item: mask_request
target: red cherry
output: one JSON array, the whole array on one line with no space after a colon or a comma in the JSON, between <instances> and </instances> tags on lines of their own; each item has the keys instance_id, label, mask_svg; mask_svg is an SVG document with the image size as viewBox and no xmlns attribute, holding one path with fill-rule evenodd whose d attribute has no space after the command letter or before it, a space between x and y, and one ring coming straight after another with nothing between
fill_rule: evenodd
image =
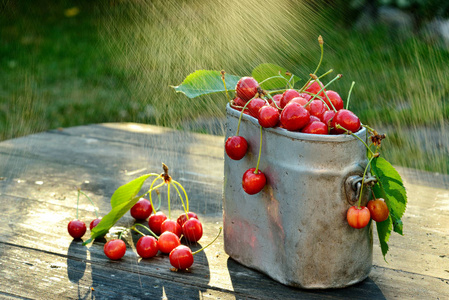
<instances>
[{"instance_id":1,"label":"red cherry","mask_svg":"<svg viewBox=\"0 0 449 300\"><path fill-rule=\"evenodd\" d=\"M242 111L243 107L245 106L246 102L241 99L242 98L236 97L233 100L234 104L233 102L234 105L230 106L236 110L241 111ZM245 112L249 111L248 110L246 107Z\"/></svg>"},{"instance_id":2,"label":"red cherry","mask_svg":"<svg viewBox=\"0 0 449 300\"><path fill-rule=\"evenodd\" d=\"M239 160L243 158L247 152L248 146L246 139L240 136L231 136L226 140L225 147L226 154L232 159L235 160Z\"/></svg>"},{"instance_id":3,"label":"red cherry","mask_svg":"<svg viewBox=\"0 0 449 300\"><path fill-rule=\"evenodd\" d=\"M236 97L232 100L234 100L235 105L243 107L246 103L247 102L238 97Z\"/></svg>"},{"instance_id":4,"label":"red cherry","mask_svg":"<svg viewBox=\"0 0 449 300\"><path fill-rule=\"evenodd\" d=\"M322 118L322 122L326 124L328 127L332 127L331 126L330 122L331 120L335 115L336 114L335 111L331 110L327 110L323 115Z\"/></svg>"},{"instance_id":5,"label":"red cherry","mask_svg":"<svg viewBox=\"0 0 449 300\"><path fill-rule=\"evenodd\" d=\"M280 103L280 99L282 98L282 94L277 94L273 96L272 95L273 100L270 99L268 100L271 106L277 109L280 108L281 108ZM275 105L274 103L275 101Z\"/></svg>"},{"instance_id":6,"label":"red cherry","mask_svg":"<svg viewBox=\"0 0 449 300\"><path fill-rule=\"evenodd\" d=\"M266 105L267 105L266 101L260 98L254 98L256 99L252 99L250 103L247 105L250 115L256 118L258 118L259 114L259 109Z\"/></svg>"},{"instance_id":7,"label":"red cherry","mask_svg":"<svg viewBox=\"0 0 449 300\"><path fill-rule=\"evenodd\" d=\"M310 116L309 112L301 105L297 103L289 103L283 110L280 117L280 121L285 129L292 131L298 130L302 128L309 122Z\"/></svg>"},{"instance_id":8,"label":"red cherry","mask_svg":"<svg viewBox=\"0 0 449 300\"><path fill-rule=\"evenodd\" d=\"M71 236L75 239L81 238L85 233L87 229L85 223L80 220L76 219L71 221L68 223L68 231Z\"/></svg>"},{"instance_id":9,"label":"red cherry","mask_svg":"<svg viewBox=\"0 0 449 300\"><path fill-rule=\"evenodd\" d=\"M388 217L389 215L389 211L388 207L383 198L379 198L374 200L370 200L367 204L367 206L370 212L371 216L371 217L374 221L379 222L385 221Z\"/></svg>"},{"instance_id":10,"label":"red cherry","mask_svg":"<svg viewBox=\"0 0 449 300\"><path fill-rule=\"evenodd\" d=\"M151 215L152 211L152 207L150 201L146 199L142 198L140 198L136 204L131 208L130 213L133 218L137 220L145 220Z\"/></svg>"},{"instance_id":11,"label":"red cherry","mask_svg":"<svg viewBox=\"0 0 449 300\"><path fill-rule=\"evenodd\" d=\"M275 127L278 124L280 115L279 110L271 106L263 106L261 109L260 107L258 121L261 126L265 128Z\"/></svg>"},{"instance_id":12,"label":"red cherry","mask_svg":"<svg viewBox=\"0 0 449 300\"><path fill-rule=\"evenodd\" d=\"M161 225L167 218L167 216L162 212L158 212L155 214L150 216L148 223L150 229L157 235L159 235L161 232Z\"/></svg>"},{"instance_id":13,"label":"red cherry","mask_svg":"<svg viewBox=\"0 0 449 300\"><path fill-rule=\"evenodd\" d=\"M186 215L187 214L183 213L177 218L177 223L182 227L187 220L188 220ZM191 212L188 212L188 218L194 218L198 219L198 217L195 213Z\"/></svg>"},{"instance_id":14,"label":"red cherry","mask_svg":"<svg viewBox=\"0 0 449 300\"><path fill-rule=\"evenodd\" d=\"M163 232L167 231L175 233L178 237L180 237L182 233L182 228L176 221L168 219L166 219L161 225L161 232Z\"/></svg>"},{"instance_id":15,"label":"red cherry","mask_svg":"<svg viewBox=\"0 0 449 300\"><path fill-rule=\"evenodd\" d=\"M237 97L241 98L245 102L253 98L256 94L258 90L259 85L257 81L254 78L250 77L242 77L238 82L236 86L236 93Z\"/></svg>"},{"instance_id":16,"label":"red cherry","mask_svg":"<svg viewBox=\"0 0 449 300\"><path fill-rule=\"evenodd\" d=\"M368 224L370 220L370 212L368 208L364 206L363 206L359 208L357 206L353 206L348 209L347 214L347 221L350 226L357 229L360 229L368 225Z\"/></svg>"},{"instance_id":17,"label":"red cherry","mask_svg":"<svg viewBox=\"0 0 449 300\"><path fill-rule=\"evenodd\" d=\"M99 224L101 220L101 218L96 218L98 219L95 219L91 222L89 227L90 229L91 230Z\"/></svg>"},{"instance_id":18,"label":"red cherry","mask_svg":"<svg viewBox=\"0 0 449 300\"><path fill-rule=\"evenodd\" d=\"M313 100L310 104L305 107L309 112L311 116L312 115L313 115L321 119L323 114L327 110L324 104L321 100Z\"/></svg>"},{"instance_id":19,"label":"red cherry","mask_svg":"<svg viewBox=\"0 0 449 300\"><path fill-rule=\"evenodd\" d=\"M295 90L293 89L288 89L282 94L282 98L280 100L280 107L283 108L294 98L297 97L299 97L300 94Z\"/></svg>"},{"instance_id":20,"label":"red cherry","mask_svg":"<svg viewBox=\"0 0 449 300\"><path fill-rule=\"evenodd\" d=\"M327 98L328 97L330 101L331 101L334 107L337 111L341 109L343 109L344 106L343 101L338 93L334 91L330 90L329 90L325 92L327 93L325 94L328 96L323 98L326 103L329 107L331 109L333 109Z\"/></svg>"},{"instance_id":21,"label":"red cherry","mask_svg":"<svg viewBox=\"0 0 449 300\"><path fill-rule=\"evenodd\" d=\"M296 97L291 100L290 101L288 104L295 103L297 103L301 105L302 106L303 106L308 103L308 100L306 98L302 97Z\"/></svg>"},{"instance_id":22,"label":"red cherry","mask_svg":"<svg viewBox=\"0 0 449 300\"><path fill-rule=\"evenodd\" d=\"M152 236L142 236L138 241L136 245L136 249L138 254L143 258L149 258L153 257L158 253L159 249L158 243L157 239Z\"/></svg>"},{"instance_id":23,"label":"red cherry","mask_svg":"<svg viewBox=\"0 0 449 300\"><path fill-rule=\"evenodd\" d=\"M310 123L300 131L304 133L315 134L328 134L328 127L323 122L319 121L315 121L315 122Z\"/></svg>"},{"instance_id":24,"label":"red cherry","mask_svg":"<svg viewBox=\"0 0 449 300\"><path fill-rule=\"evenodd\" d=\"M242 182L242 186L245 192L251 195L255 194L261 191L264 187L266 183L266 178L264 174L264 173L259 170L257 174L253 173L255 172L255 168L249 168L243 175Z\"/></svg>"},{"instance_id":25,"label":"red cherry","mask_svg":"<svg viewBox=\"0 0 449 300\"><path fill-rule=\"evenodd\" d=\"M337 124L348 130L352 132L356 132L360 129L361 123L358 117L352 112L348 110L344 109L340 109L335 115L332 120L331 123L334 132L338 134L344 133L346 132L342 129L337 129L336 126Z\"/></svg>"},{"instance_id":26,"label":"red cherry","mask_svg":"<svg viewBox=\"0 0 449 300\"><path fill-rule=\"evenodd\" d=\"M194 261L194 260L192 252L189 247L183 245L179 245L181 246L178 246L170 252L169 256L170 262L171 265L177 269L179 269L183 270L191 267Z\"/></svg>"},{"instance_id":27,"label":"red cherry","mask_svg":"<svg viewBox=\"0 0 449 300\"><path fill-rule=\"evenodd\" d=\"M182 227L183 234L188 241L192 242L196 242L201 239L201 238L203 234L203 230L201 222L198 219L192 218L188 220L187 220Z\"/></svg>"},{"instance_id":28,"label":"red cherry","mask_svg":"<svg viewBox=\"0 0 449 300\"><path fill-rule=\"evenodd\" d=\"M272 103L271 101L270 106L275 107L273 108L279 109L277 108L281 109L280 102L279 100L276 100L274 105L273 101Z\"/></svg>"},{"instance_id":29,"label":"red cherry","mask_svg":"<svg viewBox=\"0 0 449 300\"><path fill-rule=\"evenodd\" d=\"M124 241L119 239L115 239L108 241L104 246L104 252L107 257L113 260L117 260L121 258L125 255L126 251L126 245Z\"/></svg>"},{"instance_id":30,"label":"red cherry","mask_svg":"<svg viewBox=\"0 0 449 300\"><path fill-rule=\"evenodd\" d=\"M313 94L317 94L323 87L323 85L314 80L312 80L309 84L305 90ZM325 90L323 90L318 96L325 98L325 93L324 95Z\"/></svg>"},{"instance_id":31,"label":"red cherry","mask_svg":"<svg viewBox=\"0 0 449 300\"><path fill-rule=\"evenodd\" d=\"M284 94L276 94L272 96L273 100L276 101L280 101L283 95ZM271 99L270 100L271 102Z\"/></svg>"},{"instance_id":32,"label":"red cherry","mask_svg":"<svg viewBox=\"0 0 449 300\"><path fill-rule=\"evenodd\" d=\"M307 93L303 92L304 93L300 93L299 96L300 97L301 97L307 100L307 102L311 100L313 96Z\"/></svg>"},{"instance_id":33,"label":"red cherry","mask_svg":"<svg viewBox=\"0 0 449 300\"><path fill-rule=\"evenodd\" d=\"M173 249L180 245L180 240L178 236L171 232L167 231L162 233L159 237L158 241L159 249L162 253L166 253L166 254L170 253Z\"/></svg>"},{"instance_id":34,"label":"red cherry","mask_svg":"<svg viewBox=\"0 0 449 300\"><path fill-rule=\"evenodd\" d=\"M318 117L314 116L311 115L308 123L306 126L307 126L312 123L315 122L321 122L321 121Z\"/></svg>"}]
</instances>

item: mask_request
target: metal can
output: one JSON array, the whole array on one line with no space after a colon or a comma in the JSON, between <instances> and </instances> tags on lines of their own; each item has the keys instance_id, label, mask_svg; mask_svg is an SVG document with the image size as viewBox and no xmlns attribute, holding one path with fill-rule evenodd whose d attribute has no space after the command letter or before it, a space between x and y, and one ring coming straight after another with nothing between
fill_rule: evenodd
<instances>
[{"instance_id":1,"label":"metal can","mask_svg":"<svg viewBox=\"0 0 449 300\"><path fill-rule=\"evenodd\" d=\"M359 230L349 226L346 220L347 209L357 200L356 191L350 191L351 180L362 176L367 163L366 149L361 141L351 135L319 135L291 132L281 128L269 128L263 130L260 170L267 176L267 184L262 191L254 195L249 195L244 192L242 186L242 174L250 168L256 167L259 149L260 129L257 119L243 114L240 129L240 135L247 139L249 146L248 152L244 158L238 161L232 160L225 153L223 201L224 245L225 251L231 258L244 265L262 272L279 282L290 286L313 289L345 287L361 281L368 276L372 267L372 224ZM226 139L236 133L240 112L227 106ZM366 131L364 127L355 134L366 142ZM366 205L368 196L364 193L361 205Z\"/></svg>"}]
</instances>

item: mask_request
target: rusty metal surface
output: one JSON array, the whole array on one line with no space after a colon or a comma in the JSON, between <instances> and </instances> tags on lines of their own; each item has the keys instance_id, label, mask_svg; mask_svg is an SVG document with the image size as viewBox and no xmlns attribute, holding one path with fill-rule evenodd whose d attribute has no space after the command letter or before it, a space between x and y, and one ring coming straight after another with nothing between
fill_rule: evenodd
<instances>
[{"instance_id":1,"label":"rusty metal surface","mask_svg":"<svg viewBox=\"0 0 449 300\"><path fill-rule=\"evenodd\" d=\"M241 161L234 161L225 156L223 200L224 220L224 246L227 254L244 265L258 270L286 285L305 288L330 288L343 287L359 282L367 277L372 267L372 230L371 225L361 229L353 229L346 223L346 212L351 205L346 196L345 183L348 177L355 175L361 176L367 163L365 146L354 137L345 135L334 135L322 136L290 132L280 128L264 129L260 168L267 176L267 184L261 192L255 195L249 195L244 192L241 185L243 173L248 169L256 166L259 146L259 126L257 120L244 114L239 134L247 139L249 146L248 154ZM236 134L239 112L227 107L226 138ZM361 138L366 140L366 132L364 128L356 134ZM362 202L366 204L366 197Z\"/></svg>"}]
</instances>

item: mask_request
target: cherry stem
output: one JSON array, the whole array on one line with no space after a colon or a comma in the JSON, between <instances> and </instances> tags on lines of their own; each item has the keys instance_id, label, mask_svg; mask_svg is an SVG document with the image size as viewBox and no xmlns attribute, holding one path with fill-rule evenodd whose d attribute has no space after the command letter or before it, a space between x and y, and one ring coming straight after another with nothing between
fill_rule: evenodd
<instances>
[{"instance_id":1,"label":"cherry stem","mask_svg":"<svg viewBox=\"0 0 449 300\"><path fill-rule=\"evenodd\" d=\"M187 213L189 210L189 205L188 196L185 189L184 188L180 183L174 180L172 180L172 182L180 187L184 193L186 200L186 208L185 206Z\"/></svg>"},{"instance_id":2,"label":"cherry stem","mask_svg":"<svg viewBox=\"0 0 449 300\"><path fill-rule=\"evenodd\" d=\"M270 99L271 99L274 104L278 110L282 110L283 109L279 107L276 103L271 95L267 93L266 96Z\"/></svg>"},{"instance_id":3,"label":"cherry stem","mask_svg":"<svg viewBox=\"0 0 449 300\"><path fill-rule=\"evenodd\" d=\"M258 159L255 171L254 170L254 174L258 174L259 167L261 155L262 145L262 137L263 133L262 135L263 130L261 125L260 127L260 143L259 150Z\"/></svg>"},{"instance_id":4,"label":"cherry stem","mask_svg":"<svg viewBox=\"0 0 449 300\"><path fill-rule=\"evenodd\" d=\"M170 198L170 190L171 182L168 182L167 187L167 193L168 209L168 219L171 219L171 213Z\"/></svg>"},{"instance_id":5,"label":"cherry stem","mask_svg":"<svg viewBox=\"0 0 449 300\"><path fill-rule=\"evenodd\" d=\"M158 208L157 206L156 210L157 212L160 208L161 204L161 196L159 190L156 189L156 193L158 197Z\"/></svg>"},{"instance_id":6,"label":"cherry stem","mask_svg":"<svg viewBox=\"0 0 449 300\"><path fill-rule=\"evenodd\" d=\"M320 94L324 89L335 81L341 78L342 76L343 75L339 74L327 84L320 89L321 90L317 92L304 106L305 107L311 103L317 96L318 98L318 94ZM335 112L337 111L330 100L329 101L333 108ZM318 83L322 83L318 80L320 79L316 79Z\"/></svg>"},{"instance_id":7,"label":"cherry stem","mask_svg":"<svg viewBox=\"0 0 449 300\"><path fill-rule=\"evenodd\" d=\"M348 134L353 136L362 142L370 153L371 153L374 158L375 154L371 149L366 143L366 142L362 140L362 139L352 132L343 127L339 124L337 124L336 127L337 129L341 129L345 131Z\"/></svg>"},{"instance_id":8,"label":"cherry stem","mask_svg":"<svg viewBox=\"0 0 449 300\"><path fill-rule=\"evenodd\" d=\"M369 130L369 131L374 132L375 130L369 126L364 124L361 125Z\"/></svg>"},{"instance_id":9,"label":"cherry stem","mask_svg":"<svg viewBox=\"0 0 449 300\"><path fill-rule=\"evenodd\" d=\"M312 79L311 76L304 85L300 88L299 93L305 92L304 91Z\"/></svg>"},{"instance_id":10,"label":"cherry stem","mask_svg":"<svg viewBox=\"0 0 449 300\"><path fill-rule=\"evenodd\" d=\"M146 234L142 233L142 232L135 228L135 226L134 226L130 228L143 236L146 236Z\"/></svg>"},{"instance_id":11,"label":"cherry stem","mask_svg":"<svg viewBox=\"0 0 449 300\"><path fill-rule=\"evenodd\" d=\"M316 69L313 73L313 74L317 74L316 73L319 69L321 65L323 58L324 54L324 50L322 37L321 34L318 38L319 43L321 52L320 60L318 65Z\"/></svg>"},{"instance_id":12,"label":"cherry stem","mask_svg":"<svg viewBox=\"0 0 449 300\"><path fill-rule=\"evenodd\" d=\"M259 86L265 82L272 79L280 78L284 79L287 83L288 85L289 81L290 80L286 80L288 79L286 78L279 74L279 75L274 76L267 78L259 83Z\"/></svg>"},{"instance_id":13,"label":"cherry stem","mask_svg":"<svg viewBox=\"0 0 449 300\"><path fill-rule=\"evenodd\" d=\"M221 72L221 76L224 86L225 92L229 102L231 102L231 99L228 93L227 86L226 88L225 76L225 72L223 69Z\"/></svg>"},{"instance_id":14,"label":"cherry stem","mask_svg":"<svg viewBox=\"0 0 449 300\"><path fill-rule=\"evenodd\" d=\"M365 180L365 176L368 169L371 163L371 161L375 158L373 157L372 156L368 163L366 167L365 168L362 179L361 187L360 192L358 204L358 209L362 208L361 207L361 199L362 197L364 184Z\"/></svg>"},{"instance_id":15,"label":"cherry stem","mask_svg":"<svg viewBox=\"0 0 449 300\"><path fill-rule=\"evenodd\" d=\"M76 218L78 221L79 214L78 213L79 199L80 194L80 190L78 190L77 203Z\"/></svg>"},{"instance_id":16,"label":"cherry stem","mask_svg":"<svg viewBox=\"0 0 449 300\"><path fill-rule=\"evenodd\" d=\"M140 195L133 198L133 199L137 199L135 198L139 199L146 196L148 193L149 195L150 190L149 190L144 193ZM151 175L148 177L157 176L158 178L162 175L154 173L151 173L147 175ZM153 188L155 189L158 187Z\"/></svg>"},{"instance_id":17,"label":"cherry stem","mask_svg":"<svg viewBox=\"0 0 449 300\"><path fill-rule=\"evenodd\" d=\"M123 232L127 230L128 229L121 231L118 237L119 241L120 240L123 233Z\"/></svg>"},{"instance_id":18,"label":"cherry stem","mask_svg":"<svg viewBox=\"0 0 449 300\"><path fill-rule=\"evenodd\" d=\"M188 220L189 218L187 213L189 212L186 210L186 208L183 198L176 185L175 183L173 186L176 190L180 199L181 199L182 206L187 217Z\"/></svg>"},{"instance_id":19,"label":"cherry stem","mask_svg":"<svg viewBox=\"0 0 449 300\"><path fill-rule=\"evenodd\" d=\"M162 165L164 172L164 173L160 175L163 176L165 183L169 183L171 179L171 177L168 173L169 168L168 167L166 164L162 163Z\"/></svg>"},{"instance_id":20,"label":"cherry stem","mask_svg":"<svg viewBox=\"0 0 449 300\"><path fill-rule=\"evenodd\" d=\"M96 215L97 218L99 218L99 216L96 208L95 205L89 196L83 192L79 189L78 188L78 192L84 195L91 203L94 209L94 211Z\"/></svg>"},{"instance_id":21,"label":"cherry stem","mask_svg":"<svg viewBox=\"0 0 449 300\"><path fill-rule=\"evenodd\" d=\"M315 97L318 98L320 100L321 100L328 110L330 110L330 108L327 104L323 99L322 97L318 96ZM310 92L306 92L306 91L304 92L312 96L314 96L317 95Z\"/></svg>"},{"instance_id":22,"label":"cherry stem","mask_svg":"<svg viewBox=\"0 0 449 300\"><path fill-rule=\"evenodd\" d=\"M371 189L372 195L373 195L373 199L376 199L376 197L374 193L374 189Z\"/></svg>"},{"instance_id":23,"label":"cherry stem","mask_svg":"<svg viewBox=\"0 0 449 300\"><path fill-rule=\"evenodd\" d=\"M243 107L239 117L238 125L236 135L237 136L239 135L239 131L242 117L243 116L243 112L244 112L247 106L255 97L254 97L248 101Z\"/></svg>"},{"instance_id":24,"label":"cherry stem","mask_svg":"<svg viewBox=\"0 0 449 300\"><path fill-rule=\"evenodd\" d=\"M194 255L202 251L208 247L217 240L217 239L220 235L222 230L222 227L220 227L219 230L219 232L215 238L210 243L198 250L192 253L192 255Z\"/></svg>"},{"instance_id":25,"label":"cherry stem","mask_svg":"<svg viewBox=\"0 0 449 300\"><path fill-rule=\"evenodd\" d=\"M150 234L154 236L157 239L160 237L158 236L149 228L144 225L139 223L135 223L131 229L132 229L144 236L146 236L146 235L142 233L135 228L135 226L140 226L144 228L145 229L150 232Z\"/></svg>"},{"instance_id":26,"label":"cherry stem","mask_svg":"<svg viewBox=\"0 0 449 300\"><path fill-rule=\"evenodd\" d=\"M266 91L267 94L272 94L286 91L288 89L278 89L280 90L276 90Z\"/></svg>"},{"instance_id":27,"label":"cherry stem","mask_svg":"<svg viewBox=\"0 0 449 300\"><path fill-rule=\"evenodd\" d=\"M332 108L336 113L337 111L334 106L332 102L329 98L326 92L324 92L324 94L326 98L329 102L331 104ZM323 87L317 94L321 93L321 91L323 91L328 85L332 83L332 81L330 82L325 86L323 86ZM316 81L319 83L321 83L321 82L317 77ZM337 77L340 76L340 77L336 79L342 78L341 77L341 74L340 74L338 75L337 76ZM324 101L323 99L322 101Z\"/></svg>"},{"instance_id":28,"label":"cherry stem","mask_svg":"<svg viewBox=\"0 0 449 300\"><path fill-rule=\"evenodd\" d=\"M312 79L311 76L304 85L299 90L300 93L304 91ZM326 76L334 71L335 70L331 69L322 75L317 78L320 79Z\"/></svg>"},{"instance_id":29,"label":"cherry stem","mask_svg":"<svg viewBox=\"0 0 449 300\"><path fill-rule=\"evenodd\" d=\"M351 95L353 88L355 84L355 81L353 81L350 88L348 95L346 107L346 109L348 109Z\"/></svg>"},{"instance_id":30,"label":"cherry stem","mask_svg":"<svg viewBox=\"0 0 449 300\"><path fill-rule=\"evenodd\" d=\"M331 69L330 70L318 77L318 79L320 79L326 76L334 71L335 70Z\"/></svg>"},{"instance_id":31,"label":"cherry stem","mask_svg":"<svg viewBox=\"0 0 449 300\"><path fill-rule=\"evenodd\" d=\"M160 184L153 188L154 183L159 179L162 179L163 177L163 175L159 175L159 177L155 178L152 183L151 182L150 188L147 193L149 194L149 198L152 209L154 214L156 214L156 211L153 204L152 199L151 191L160 187L164 185L165 183L165 181L164 181Z\"/></svg>"},{"instance_id":32,"label":"cherry stem","mask_svg":"<svg viewBox=\"0 0 449 300\"><path fill-rule=\"evenodd\" d=\"M294 79L294 75L292 74L288 82L289 86L290 87L294 87L295 83Z\"/></svg>"}]
</instances>

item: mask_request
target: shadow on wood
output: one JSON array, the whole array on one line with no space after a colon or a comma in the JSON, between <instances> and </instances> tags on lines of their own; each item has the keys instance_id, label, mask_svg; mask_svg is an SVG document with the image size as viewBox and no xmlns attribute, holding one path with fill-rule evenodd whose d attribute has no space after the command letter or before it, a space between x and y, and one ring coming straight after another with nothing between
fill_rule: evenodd
<instances>
[{"instance_id":1,"label":"shadow on wood","mask_svg":"<svg viewBox=\"0 0 449 300\"><path fill-rule=\"evenodd\" d=\"M70 244L67 254L67 274L70 281L77 284L84 275L86 268L87 252L87 248L81 244L84 242L80 239L74 239Z\"/></svg>"},{"instance_id":2,"label":"shadow on wood","mask_svg":"<svg viewBox=\"0 0 449 300\"><path fill-rule=\"evenodd\" d=\"M350 287L338 289L327 289L323 290L315 289L302 289L286 286L275 281L263 274L254 270L248 268L240 264L231 258L228 258L227 264L227 268L229 272L234 292L238 294L252 295L257 299L297 299L301 298L314 299L321 299L325 298L338 299L386 299L379 287L369 277L363 281Z\"/></svg>"}]
</instances>

